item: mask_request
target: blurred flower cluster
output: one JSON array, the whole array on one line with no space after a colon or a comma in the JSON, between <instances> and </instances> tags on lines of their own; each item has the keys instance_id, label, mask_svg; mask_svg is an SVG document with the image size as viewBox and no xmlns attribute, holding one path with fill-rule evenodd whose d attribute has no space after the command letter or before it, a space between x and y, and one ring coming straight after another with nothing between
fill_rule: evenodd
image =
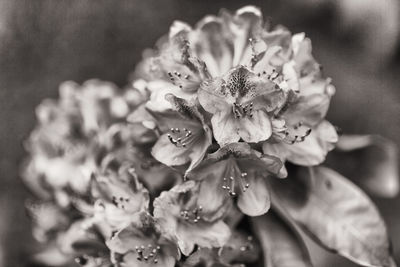
<instances>
[{"instance_id":1,"label":"blurred flower cluster","mask_svg":"<svg viewBox=\"0 0 400 267\"><path fill-rule=\"evenodd\" d=\"M35 256L35 260L49 266L68 266L75 262L83 266L242 266L258 264L266 266L311 266L310 258L298 232L302 229L325 247L364 266L395 266L389 252L389 241L385 226L375 206L358 187L333 170L319 166L335 146L344 151L362 151L377 145L382 159L376 166L391 178L391 184L378 193L394 196L398 189L396 165L392 164L396 153L388 149L388 141L370 136L346 136L340 142L336 129L325 117L335 89L311 54L311 41L302 33L293 35L283 26L273 28L264 24L260 10L248 5L232 13L222 10L219 16L207 16L193 27L183 22L174 22L167 36L161 39L155 50L148 50L136 71L137 80L122 91L110 83L92 80L80 85L70 82L60 85L59 100L45 100L37 109L38 124L25 144L30 156L24 169L24 180L41 199L26 204L34 223L33 236L48 247Z\"/></svg>"}]
</instances>

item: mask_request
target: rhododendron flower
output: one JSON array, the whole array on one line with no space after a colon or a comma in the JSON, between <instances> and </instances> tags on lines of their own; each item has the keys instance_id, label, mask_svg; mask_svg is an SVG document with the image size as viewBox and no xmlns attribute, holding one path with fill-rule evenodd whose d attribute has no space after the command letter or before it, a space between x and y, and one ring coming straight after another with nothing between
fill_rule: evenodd
<instances>
[{"instance_id":1,"label":"rhododendron flower","mask_svg":"<svg viewBox=\"0 0 400 267\"><path fill-rule=\"evenodd\" d=\"M151 216L146 213L140 213L132 224L125 228L115 233L113 237L106 243L113 255L112 257L113 263L119 266L142 267L158 266L173 267L180 256L179 251L173 240L169 240L162 236L159 227Z\"/></svg>"},{"instance_id":2,"label":"rhododendron flower","mask_svg":"<svg viewBox=\"0 0 400 267\"><path fill-rule=\"evenodd\" d=\"M161 113L155 112L151 112L156 119L157 124L162 134L152 149L152 154L154 158L163 163L170 166L182 165L191 161L187 171L191 170L194 167L202 160L206 152L207 148L211 145L212 141L211 130L206 124L203 116L200 112L198 106L189 103L183 99L177 98L172 95L167 95L168 100L170 101L175 109L175 111Z\"/></svg>"},{"instance_id":3,"label":"rhododendron flower","mask_svg":"<svg viewBox=\"0 0 400 267\"><path fill-rule=\"evenodd\" d=\"M110 236L112 231L119 230L130 224L131 221L134 215L142 211L147 211L149 204L149 194L148 192L139 181L136 174L131 166L124 164L115 170L107 168L100 174L95 175L92 181L92 195L95 200L94 209L95 216L110 227Z\"/></svg>"},{"instance_id":4,"label":"rhododendron flower","mask_svg":"<svg viewBox=\"0 0 400 267\"><path fill-rule=\"evenodd\" d=\"M201 190L205 190L205 193L200 192L200 196L206 197L208 201L212 201L214 205L221 205L227 197L237 197L237 204L240 210L244 213L251 216L257 216L266 213L270 206L270 198L266 180L268 176L277 175L282 167L282 164L278 158L266 155L262 155L251 149L249 145L242 143L233 143L223 147L215 153L211 154L197 167L190 172L187 177L195 180L202 181Z\"/></svg>"},{"instance_id":5,"label":"rhododendron flower","mask_svg":"<svg viewBox=\"0 0 400 267\"><path fill-rule=\"evenodd\" d=\"M183 254L188 255L191 253L196 245L207 248L220 247L226 243L230 236L230 228L221 219L224 213L227 208L224 202L217 210L203 209L203 205L207 205L209 203L198 203L199 195L199 186L191 181L176 186L167 192L163 192L154 202L154 215L156 219L162 226L169 235L176 236L177 242Z\"/></svg>"},{"instance_id":6,"label":"rhododendron flower","mask_svg":"<svg viewBox=\"0 0 400 267\"><path fill-rule=\"evenodd\" d=\"M271 114L285 102L284 94L277 84L266 77L253 73L246 68L242 66L229 71L224 77L204 82L199 91L199 100L203 107L209 112L213 114L211 121L215 139L222 145L239 141L240 138L247 142L258 142L266 140L271 136L272 132L271 122L268 113Z\"/></svg>"}]
</instances>

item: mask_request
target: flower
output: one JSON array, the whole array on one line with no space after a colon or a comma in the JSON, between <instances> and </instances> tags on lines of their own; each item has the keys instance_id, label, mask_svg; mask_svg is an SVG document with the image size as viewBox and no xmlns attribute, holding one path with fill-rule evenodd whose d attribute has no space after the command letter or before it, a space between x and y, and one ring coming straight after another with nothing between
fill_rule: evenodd
<instances>
[{"instance_id":1,"label":"flower","mask_svg":"<svg viewBox=\"0 0 400 267\"><path fill-rule=\"evenodd\" d=\"M180 249L184 255L189 255L193 250L196 245L207 248L220 247L224 245L230 236L230 228L221 219L228 207L230 203L224 203L216 210L204 209L206 212L203 211L203 206L209 203L198 203L199 193L199 185L193 181L189 181L182 184L175 186L171 190L163 192L154 202L154 216L157 221L169 235L176 236L177 241Z\"/></svg>"},{"instance_id":2,"label":"flower","mask_svg":"<svg viewBox=\"0 0 400 267\"><path fill-rule=\"evenodd\" d=\"M152 154L154 158L163 163L170 166L182 165L191 161L190 165L187 170L188 171L199 164L212 142L211 131L205 122L203 115L199 112L199 108L192 103L188 103L186 100L178 98L172 95L167 95L166 98L171 102L175 109L174 111L164 112L165 113L151 112L157 121L157 124L162 134L152 149Z\"/></svg>"},{"instance_id":3,"label":"flower","mask_svg":"<svg viewBox=\"0 0 400 267\"><path fill-rule=\"evenodd\" d=\"M31 158L26 165L25 175L28 183L38 192L47 195L46 188L50 187L54 189L56 197L65 205L69 203L65 194L66 189L72 189L75 193L85 195L89 184L91 174L95 171L99 158L104 154L104 150L111 149L112 141L109 137L119 127L115 124L122 123L128 113L132 110L146 98L145 93L131 87L120 93L112 83L90 80L79 86L72 82L66 82L61 85L59 91L60 97L58 101L46 100L41 103L36 111L39 124L32 133L26 144L27 149L31 152Z\"/></svg>"},{"instance_id":4,"label":"flower","mask_svg":"<svg viewBox=\"0 0 400 267\"><path fill-rule=\"evenodd\" d=\"M109 229L107 236L111 236L112 232L121 229L130 224L132 219L135 214L143 211L147 211L149 207L149 193L138 180L138 178L133 168L127 164L123 163L120 167L116 161L112 161L105 167L103 172L94 176L91 189L93 198L95 200L94 207L94 217L106 224ZM118 165L112 170L113 165Z\"/></svg>"},{"instance_id":5,"label":"flower","mask_svg":"<svg viewBox=\"0 0 400 267\"><path fill-rule=\"evenodd\" d=\"M210 155L197 167L189 173L186 178L201 181L201 186L199 196L200 200L203 196L205 201L213 203L208 205L209 208L218 206L225 201L226 197L237 197L237 204L240 210L247 215L252 216L257 216L266 213L270 206L270 198L266 178L269 176L277 175L282 167L282 164L279 159L268 155L262 155L251 149L249 145L244 143L232 143L221 148L216 152Z\"/></svg>"},{"instance_id":6,"label":"flower","mask_svg":"<svg viewBox=\"0 0 400 267\"><path fill-rule=\"evenodd\" d=\"M283 76L293 84L296 90L290 90L285 104L281 110L276 114L273 124L273 134L271 139L266 141L263 145L263 152L272 155L278 156L283 161L287 160L293 163L306 166L310 166L319 164L323 162L328 152L334 148L334 144L338 141L336 130L329 122L324 119L329 107L330 99L334 93L335 89L331 84L329 79L325 79L321 74L319 66L312 57L310 40L305 38L304 34L299 34L295 35L290 39L287 31L277 30L275 35L271 33L275 38L288 39L283 43L287 43L285 52L280 52L286 55L286 59L282 54L280 59L284 58L278 67L283 69Z\"/></svg>"},{"instance_id":7,"label":"flower","mask_svg":"<svg viewBox=\"0 0 400 267\"><path fill-rule=\"evenodd\" d=\"M246 142L252 142L254 143L266 140L271 136L272 132L271 122L268 113L272 113L284 103L285 97L283 91L270 78L255 74L245 67L241 66L233 69L222 78L217 78L211 81L204 82L200 88L198 95L201 104L205 110L213 114L211 120L214 136L220 145L236 142L241 138Z\"/></svg>"},{"instance_id":8,"label":"flower","mask_svg":"<svg viewBox=\"0 0 400 267\"><path fill-rule=\"evenodd\" d=\"M159 227L151 216L146 213L139 213L131 225L115 233L113 237L109 240L106 243L112 254L112 260L114 264L123 267L127 266L134 267L143 267L160 266L171 267L175 266L175 262L179 259L180 253L173 240L166 239L161 233Z\"/></svg>"}]
</instances>

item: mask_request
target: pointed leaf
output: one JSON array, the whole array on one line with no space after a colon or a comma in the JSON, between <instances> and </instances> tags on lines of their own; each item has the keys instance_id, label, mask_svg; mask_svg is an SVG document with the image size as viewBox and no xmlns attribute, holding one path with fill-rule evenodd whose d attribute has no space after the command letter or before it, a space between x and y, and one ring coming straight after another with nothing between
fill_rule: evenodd
<instances>
[{"instance_id":1,"label":"pointed leaf","mask_svg":"<svg viewBox=\"0 0 400 267\"><path fill-rule=\"evenodd\" d=\"M373 203L359 188L335 171L322 167L314 168L299 168L293 172L289 172L289 178L284 180L272 180L272 189L277 195L280 203L297 223L313 238L325 247L363 266L384 267L391 266L391 258L389 252L389 242L386 227L378 211Z\"/></svg>"},{"instance_id":2,"label":"pointed leaf","mask_svg":"<svg viewBox=\"0 0 400 267\"><path fill-rule=\"evenodd\" d=\"M400 186L399 181L398 152L396 144L382 137L373 135L343 135L337 144L337 149L332 153L328 159L332 166L351 179L357 184L371 194L381 197L394 197L398 194Z\"/></svg>"},{"instance_id":3,"label":"pointed leaf","mask_svg":"<svg viewBox=\"0 0 400 267\"><path fill-rule=\"evenodd\" d=\"M273 267L311 267L312 265L308 252L301 238L293 226L273 211L269 211L268 213L262 216L252 218L252 224L262 246L264 258L264 266Z\"/></svg>"}]
</instances>

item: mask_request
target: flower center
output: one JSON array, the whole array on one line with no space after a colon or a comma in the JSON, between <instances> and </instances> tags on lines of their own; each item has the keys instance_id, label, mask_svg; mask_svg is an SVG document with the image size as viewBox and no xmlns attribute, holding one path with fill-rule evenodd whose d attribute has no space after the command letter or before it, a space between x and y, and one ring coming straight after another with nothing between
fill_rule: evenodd
<instances>
[{"instance_id":1,"label":"flower center","mask_svg":"<svg viewBox=\"0 0 400 267\"><path fill-rule=\"evenodd\" d=\"M202 219L201 214L202 210L202 206L196 206L196 207L190 210L185 209L180 212L180 216L186 221L190 223L197 223Z\"/></svg>"},{"instance_id":2,"label":"flower center","mask_svg":"<svg viewBox=\"0 0 400 267\"><path fill-rule=\"evenodd\" d=\"M177 147L181 147L185 148L186 146L194 141L196 135L190 130L186 128L181 129L179 128L171 128L169 133L167 135L171 143Z\"/></svg>"},{"instance_id":3,"label":"flower center","mask_svg":"<svg viewBox=\"0 0 400 267\"><path fill-rule=\"evenodd\" d=\"M222 188L228 192L230 196L234 197L235 195L236 197L235 187L237 183L239 187L242 191L242 192L246 192L250 185L248 182L247 178L247 174L248 173L244 172L240 174L239 177L230 176L229 178L225 177L223 179L223 183Z\"/></svg>"},{"instance_id":4,"label":"flower center","mask_svg":"<svg viewBox=\"0 0 400 267\"><path fill-rule=\"evenodd\" d=\"M253 116L253 102L251 102L251 103L243 105L243 104L234 103L233 106L233 112L236 119L247 116L250 118L254 117Z\"/></svg>"},{"instance_id":5,"label":"flower center","mask_svg":"<svg viewBox=\"0 0 400 267\"><path fill-rule=\"evenodd\" d=\"M155 264L158 263L158 255L161 249L161 247L157 245L158 246L154 246L151 244L146 245L148 246L143 245L139 246L136 246L135 249L137 256L137 260L140 261L146 261L152 260Z\"/></svg>"}]
</instances>

